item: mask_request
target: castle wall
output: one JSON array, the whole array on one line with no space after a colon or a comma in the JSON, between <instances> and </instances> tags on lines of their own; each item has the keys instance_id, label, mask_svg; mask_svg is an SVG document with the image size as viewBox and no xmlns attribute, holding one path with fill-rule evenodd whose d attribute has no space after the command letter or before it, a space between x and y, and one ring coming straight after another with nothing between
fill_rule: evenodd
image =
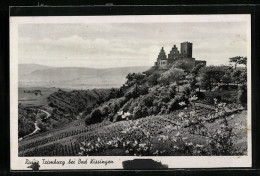
<instances>
[{"instance_id":1,"label":"castle wall","mask_svg":"<svg viewBox=\"0 0 260 176\"><path fill-rule=\"evenodd\" d=\"M159 67L162 68L167 68L168 64L168 61L166 60L160 60L159 63Z\"/></svg>"},{"instance_id":2,"label":"castle wall","mask_svg":"<svg viewBox=\"0 0 260 176\"><path fill-rule=\"evenodd\" d=\"M195 66L199 64L203 64L205 66L206 65L206 61L200 60L196 60L195 62Z\"/></svg>"}]
</instances>

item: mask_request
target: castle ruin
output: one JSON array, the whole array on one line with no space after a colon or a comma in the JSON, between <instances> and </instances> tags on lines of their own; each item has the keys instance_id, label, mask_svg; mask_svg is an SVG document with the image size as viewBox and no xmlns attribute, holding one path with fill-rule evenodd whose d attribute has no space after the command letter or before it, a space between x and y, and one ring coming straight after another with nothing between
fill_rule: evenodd
<instances>
[{"instance_id":1,"label":"castle ruin","mask_svg":"<svg viewBox=\"0 0 260 176\"><path fill-rule=\"evenodd\" d=\"M196 65L201 64L206 65L206 61L200 60L194 60L196 59L192 57L192 48L193 44L189 42L184 42L180 44L182 45L181 46L180 53L176 45L173 46L169 54L168 55L168 59L167 57L163 47L162 48L157 58L157 61L155 62L155 66L159 67L161 69L167 69L177 61L183 61L184 67L185 65L185 70L189 71L193 69Z\"/></svg>"}]
</instances>

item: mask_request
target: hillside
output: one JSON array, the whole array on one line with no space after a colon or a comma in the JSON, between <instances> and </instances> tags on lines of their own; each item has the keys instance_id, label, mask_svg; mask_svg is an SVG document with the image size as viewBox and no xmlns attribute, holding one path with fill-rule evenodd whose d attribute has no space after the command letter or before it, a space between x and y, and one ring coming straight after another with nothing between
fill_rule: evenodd
<instances>
[{"instance_id":1,"label":"hillside","mask_svg":"<svg viewBox=\"0 0 260 176\"><path fill-rule=\"evenodd\" d=\"M168 69L160 69L153 67L142 73L128 73L125 82L117 89L110 89L103 93L101 89L97 95L95 90L83 91L68 91L60 90L47 97L53 120L67 122L65 127L56 127L43 133L39 133L19 142L19 156L73 156L77 155L90 156L175 156L239 156L247 154L247 108L247 92L245 72L238 71L232 67L218 66L197 66L190 72L182 69L182 65L177 64ZM242 84L233 88L230 84ZM226 87L218 88L219 83ZM99 72L100 78L103 72Z\"/></svg>"},{"instance_id":2,"label":"hillside","mask_svg":"<svg viewBox=\"0 0 260 176\"><path fill-rule=\"evenodd\" d=\"M19 88L19 107L18 105L19 118L18 116L19 121L18 126L19 124L19 138L29 134L36 129L34 124L35 122L39 126L40 124L40 133L54 129L58 127L63 126L70 122L77 120L83 112L87 112L92 110L93 106L103 101L104 97L108 96L109 90L104 89L82 90L64 90L52 88L46 88L37 87L33 88ZM44 118L46 117L46 113L49 114L49 118ZM36 90L40 91L40 93L36 94L35 91Z\"/></svg>"},{"instance_id":3,"label":"hillside","mask_svg":"<svg viewBox=\"0 0 260 176\"><path fill-rule=\"evenodd\" d=\"M121 86L125 82L125 78L128 73L137 73L145 71L149 68L148 66L128 67L110 68L98 69L94 68L72 67L55 67L51 68L47 67L41 67L37 64L35 69L34 67L35 65L21 65L21 70L19 64L19 87L56 87L76 89L82 89L105 88L109 88L113 87L117 88Z\"/></svg>"},{"instance_id":4,"label":"hillside","mask_svg":"<svg viewBox=\"0 0 260 176\"><path fill-rule=\"evenodd\" d=\"M52 67L43 65L35 64L19 64L18 69L19 76L24 75L26 75L32 73L33 71L40 70L49 69L54 67Z\"/></svg>"}]
</instances>

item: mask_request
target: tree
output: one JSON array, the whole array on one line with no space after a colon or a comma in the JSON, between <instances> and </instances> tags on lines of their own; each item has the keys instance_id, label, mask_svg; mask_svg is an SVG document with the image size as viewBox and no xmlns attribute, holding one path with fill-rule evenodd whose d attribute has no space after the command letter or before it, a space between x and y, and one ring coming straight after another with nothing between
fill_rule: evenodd
<instances>
[{"instance_id":1,"label":"tree","mask_svg":"<svg viewBox=\"0 0 260 176\"><path fill-rule=\"evenodd\" d=\"M167 71L163 73L159 79L159 82L164 85L169 85L171 83L176 82L177 86L179 85L180 81L184 79L186 75L184 71L184 70L177 68L171 67L173 68L171 68Z\"/></svg>"},{"instance_id":2,"label":"tree","mask_svg":"<svg viewBox=\"0 0 260 176\"><path fill-rule=\"evenodd\" d=\"M148 76L147 81L150 86L153 86L158 84L158 81L157 81L160 76L160 74L158 73L154 73L156 74L150 74L152 75Z\"/></svg>"},{"instance_id":3,"label":"tree","mask_svg":"<svg viewBox=\"0 0 260 176\"><path fill-rule=\"evenodd\" d=\"M239 70L237 69L233 71L231 75L232 81L233 82L237 84L239 84L245 82L246 77L243 76L245 76L241 70Z\"/></svg>"},{"instance_id":4,"label":"tree","mask_svg":"<svg viewBox=\"0 0 260 176\"><path fill-rule=\"evenodd\" d=\"M235 66L234 66L236 70L237 65L240 64L246 66L247 64L247 57L237 56L229 58L229 62L232 63L234 63Z\"/></svg>"},{"instance_id":5,"label":"tree","mask_svg":"<svg viewBox=\"0 0 260 176\"><path fill-rule=\"evenodd\" d=\"M154 96L149 94L143 98L143 101L146 107L151 107L153 104Z\"/></svg>"},{"instance_id":6,"label":"tree","mask_svg":"<svg viewBox=\"0 0 260 176\"><path fill-rule=\"evenodd\" d=\"M218 83L220 82L222 78L225 73L225 70L224 72L223 68L215 66L207 66L209 67L204 67L200 69L199 78L200 76L199 82L200 80L200 85L207 90L209 90L211 91L213 87L213 83Z\"/></svg>"},{"instance_id":7,"label":"tree","mask_svg":"<svg viewBox=\"0 0 260 176\"><path fill-rule=\"evenodd\" d=\"M117 89L114 88L110 89L110 90L108 94L105 98L106 101L111 100L109 99L117 98L119 93Z\"/></svg>"},{"instance_id":8,"label":"tree","mask_svg":"<svg viewBox=\"0 0 260 176\"><path fill-rule=\"evenodd\" d=\"M133 111L133 119L138 119L142 117L142 111L140 107L135 107Z\"/></svg>"},{"instance_id":9,"label":"tree","mask_svg":"<svg viewBox=\"0 0 260 176\"><path fill-rule=\"evenodd\" d=\"M200 69L205 66L204 64L200 63L201 64L194 65L196 66L192 69L191 74L196 77L197 75L198 77L199 71Z\"/></svg>"},{"instance_id":10,"label":"tree","mask_svg":"<svg viewBox=\"0 0 260 176\"><path fill-rule=\"evenodd\" d=\"M228 85L228 84L232 82L232 76L231 75L233 71L233 69L234 68L230 67L222 66L224 67L220 67L222 68L224 72L224 76L222 77L221 82Z\"/></svg>"},{"instance_id":11,"label":"tree","mask_svg":"<svg viewBox=\"0 0 260 176\"><path fill-rule=\"evenodd\" d=\"M92 122L95 123L100 122L102 119L102 114L100 110L101 109L94 109L91 114L90 117Z\"/></svg>"},{"instance_id":12,"label":"tree","mask_svg":"<svg viewBox=\"0 0 260 176\"><path fill-rule=\"evenodd\" d=\"M170 93L170 98L174 98L176 94L176 86L175 85L171 85L170 88L169 95Z\"/></svg>"}]
</instances>

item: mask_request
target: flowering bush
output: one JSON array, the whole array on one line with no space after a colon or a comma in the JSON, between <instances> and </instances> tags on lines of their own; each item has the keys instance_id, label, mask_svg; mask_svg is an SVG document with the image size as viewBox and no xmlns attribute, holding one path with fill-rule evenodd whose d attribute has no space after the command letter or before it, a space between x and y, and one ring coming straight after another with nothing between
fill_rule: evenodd
<instances>
[{"instance_id":1,"label":"flowering bush","mask_svg":"<svg viewBox=\"0 0 260 176\"><path fill-rule=\"evenodd\" d=\"M102 152L115 149L119 149L123 155L140 156L156 156L185 155L189 156L194 155L240 155L240 154L234 144L234 140L236 139L236 134L233 129L228 123L227 117L231 114L226 112L226 103L220 103L215 99L215 110L197 107L194 102L198 99L195 94L189 98L189 105L184 101L180 101L177 106L185 107L170 114L165 114L133 120L118 122L122 125L117 125L117 127L111 127L108 131L109 134L104 137L94 137L82 143L80 155L92 155L98 152ZM100 136L100 133L95 135Z\"/></svg>"}]
</instances>

